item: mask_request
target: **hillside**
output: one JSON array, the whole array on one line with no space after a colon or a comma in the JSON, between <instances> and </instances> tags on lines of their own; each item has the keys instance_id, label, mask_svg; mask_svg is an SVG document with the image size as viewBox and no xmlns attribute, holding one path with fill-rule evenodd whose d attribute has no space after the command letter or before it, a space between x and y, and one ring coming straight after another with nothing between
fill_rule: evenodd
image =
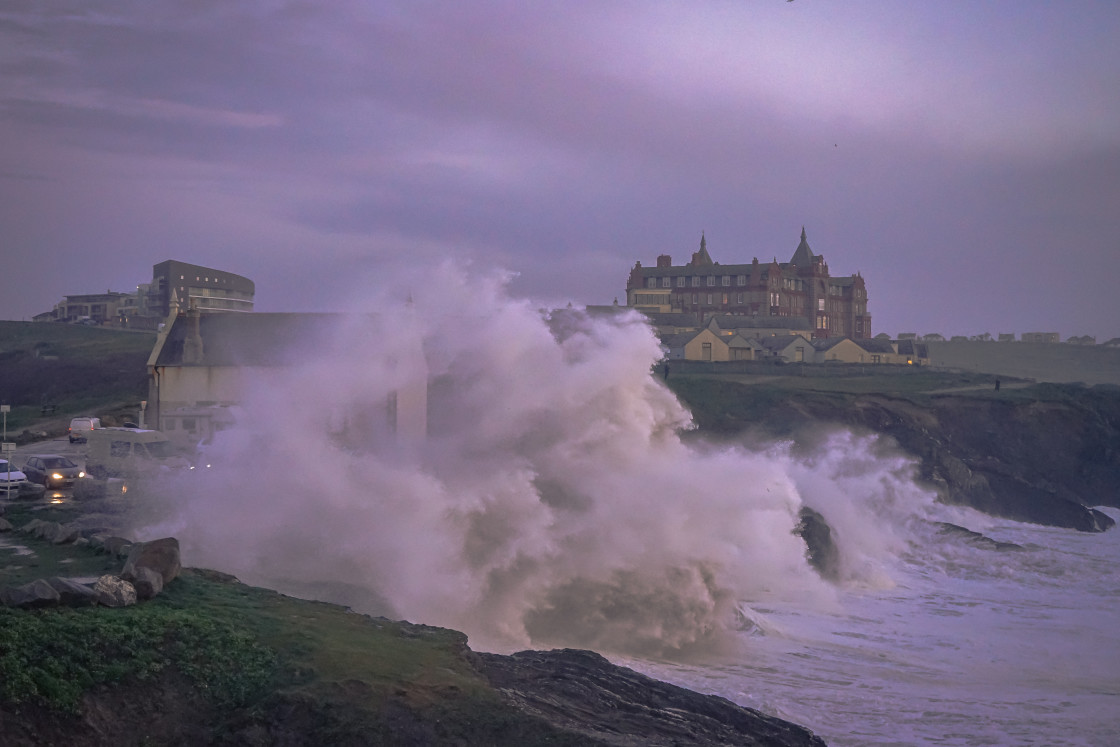
<instances>
[{"instance_id":1,"label":"hillside","mask_svg":"<svg viewBox=\"0 0 1120 747\"><path fill-rule=\"evenodd\" d=\"M64 432L71 417L86 414L110 416L120 411L134 417L140 403L147 395L146 363L155 341L155 333L64 324L0 321L0 400L12 407L7 419L8 433L18 441L33 438L30 433L20 438L22 431L29 430L56 435ZM43 406L54 407L54 412L44 413Z\"/></svg>"},{"instance_id":2,"label":"hillside","mask_svg":"<svg viewBox=\"0 0 1120 747\"><path fill-rule=\"evenodd\" d=\"M942 500L1017 520L1099 532L1110 527L1114 521L1090 506L1120 506L1120 387L1106 385L1042 384L1004 379L996 391L995 376L892 367L778 366L744 367L732 374L704 364L675 367L668 384L691 411L703 437L787 439L809 446L826 430L837 427L886 435L919 462L920 477L938 490Z\"/></svg>"}]
</instances>

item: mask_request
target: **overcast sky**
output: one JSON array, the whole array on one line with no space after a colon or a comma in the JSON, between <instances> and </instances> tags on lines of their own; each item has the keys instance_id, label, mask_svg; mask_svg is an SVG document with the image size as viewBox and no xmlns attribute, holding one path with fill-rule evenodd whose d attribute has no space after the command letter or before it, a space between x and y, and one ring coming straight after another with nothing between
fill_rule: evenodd
<instances>
[{"instance_id":1,"label":"overcast sky","mask_svg":"<svg viewBox=\"0 0 1120 747\"><path fill-rule=\"evenodd\" d=\"M803 227L835 276L861 272L868 284L874 332L963 334L1038 331L1120 337L1120 2L869 2L830 0L475 2L62 0L42 2L0 2L0 319L28 319L70 294L135 289L159 261L175 259L243 274L256 282L258 311L340 311L355 282L372 283L401 267L457 256L482 273L497 267L515 273L512 292L546 303L600 304L623 298L629 268L668 252L679 265L697 248L703 230L714 261L790 260Z\"/></svg>"}]
</instances>

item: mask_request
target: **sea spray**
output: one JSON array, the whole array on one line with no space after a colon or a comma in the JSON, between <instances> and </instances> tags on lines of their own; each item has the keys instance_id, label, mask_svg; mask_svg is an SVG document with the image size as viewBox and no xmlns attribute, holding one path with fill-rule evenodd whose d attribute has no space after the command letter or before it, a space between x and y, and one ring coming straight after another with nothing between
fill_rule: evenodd
<instances>
[{"instance_id":1,"label":"sea spray","mask_svg":"<svg viewBox=\"0 0 1120 747\"><path fill-rule=\"evenodd\" d=\"M912 485L910 463L885 453L873 438L837 432L810 455L795 455L787 444L759 450L682 438L691 417L650 369L663 353L645 320L632 312L598 316L573 309L546 313L506 294L503 276L474 276L448 263L427 275L407 303L376 293L363 312L339 317L335 336L310 346L302 364L259 372L242 405L239 423L212 443L213 469L189 475L152 532L174 531L189 562L233 572L245 581L352 605L357 610L465 630L476 648L507 650L528 646L568 645L641 655L668 655L721 645L748 619L750 606L786 599L816 607L832 604L835 590L810 567L804 542L794 532L803 505L819 511L834 528L840 548L844 582L880 586L890 583L885 558L904 544L905 521L931 499ZM391 402L419 381L427 390L427 439L406 438L376 426Z\"/></svg>"}]
</instances>

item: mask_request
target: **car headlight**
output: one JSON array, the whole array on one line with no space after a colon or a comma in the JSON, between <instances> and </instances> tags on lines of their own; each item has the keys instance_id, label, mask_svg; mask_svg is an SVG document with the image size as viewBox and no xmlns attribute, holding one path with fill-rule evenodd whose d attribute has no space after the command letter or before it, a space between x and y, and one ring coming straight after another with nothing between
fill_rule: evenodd
<instances>
[{"instance_id":1,"label":"car headlight","mask_svg":"<svg viewBox=\"0 0 1120 747\"><path fill-rule=\"evenodd\" d=\"M63 475L59 473L56 472L51 474L51 478L55 480L59 480L63 479Z\"/></svg>"},{"instance_id":2,"label":"car headlight","mask_svg":"<svg viewBox=\"0 0 1120 747\"><path fill-rule=\"evenodd\" d=\"M83 478L87 475L86 474L84 471L80 471L77 476L79 477L77 478Z\"/></svg>"}]
</instances>

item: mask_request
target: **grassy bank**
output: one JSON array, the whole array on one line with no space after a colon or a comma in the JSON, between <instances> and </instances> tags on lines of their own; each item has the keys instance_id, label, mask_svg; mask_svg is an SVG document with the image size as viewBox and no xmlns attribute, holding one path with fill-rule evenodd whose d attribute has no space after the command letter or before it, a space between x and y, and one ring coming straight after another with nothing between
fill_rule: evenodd
<instances>
[{"instance_id":1,"label":"grassy bank","mask_svg":"<svg viewBox=\"0 0 1120 747\"><path fill-rule=\"evenodd\" d=\"M52 435L62 432L71 417L88 414L107 415L130 413L134 418L139 402L147 397L146 361L155 343L156 333L62 324L0 321L0 401L11 406L7 421L9 436L17 436L24 431L42 431ZM54 407L53 412L44 413L43 406Z\"/></svg>"}]
</instances>

